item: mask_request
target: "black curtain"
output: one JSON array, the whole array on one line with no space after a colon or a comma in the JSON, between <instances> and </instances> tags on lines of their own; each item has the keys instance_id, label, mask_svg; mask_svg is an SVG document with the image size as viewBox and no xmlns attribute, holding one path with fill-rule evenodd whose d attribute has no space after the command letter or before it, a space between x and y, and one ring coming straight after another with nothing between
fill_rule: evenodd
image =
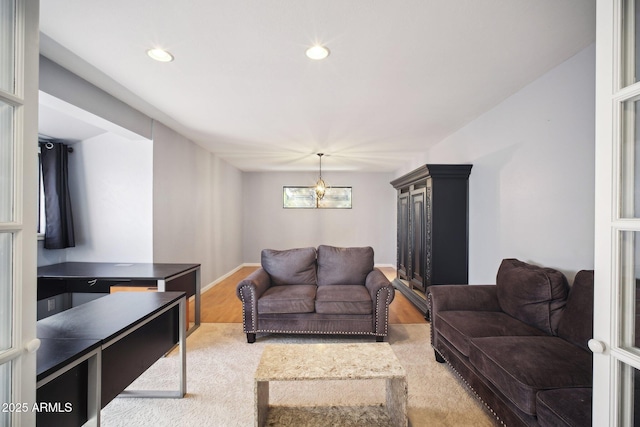
<instances>
[{"instance_id":1,"label":"black curtain","mask_svg":"<svg viewBox=\"0 0 640 427\"><path fill-rule=\"evenodd\" d=\"M45 249L60 249L75 246L75 240L71 204L68 186L68 158L69 148L61 143L48 141L46 142L40 141L40 151L45 199L45 209L46 225L44 243Z\"/></svg>"}]
</instances>

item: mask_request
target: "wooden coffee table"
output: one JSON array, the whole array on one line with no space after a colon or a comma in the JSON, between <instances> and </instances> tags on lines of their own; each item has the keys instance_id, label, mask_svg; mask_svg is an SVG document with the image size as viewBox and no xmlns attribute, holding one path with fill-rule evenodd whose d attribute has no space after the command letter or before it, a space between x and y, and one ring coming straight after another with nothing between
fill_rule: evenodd
<instances>
[{"instance_id":1,"label":"wooden coffee table","mask_svg":"<svg viewBox=\"0 0 640 427\"><path fill-rule=\"evenodd\" d=\"M406 427L408 423L407 412L407 383L405 371L388 343L365 343L359 344L350 343L346 344L270 344L266 345L254 377L255 381L255 426L263 427L269 417L269 381L342 380L386 379L386 412L381 424ZM303 417L310 412L294 411L292 413ZM306 420L299 420L295 425L306 425Z\"/></svg>"}]
</instances>

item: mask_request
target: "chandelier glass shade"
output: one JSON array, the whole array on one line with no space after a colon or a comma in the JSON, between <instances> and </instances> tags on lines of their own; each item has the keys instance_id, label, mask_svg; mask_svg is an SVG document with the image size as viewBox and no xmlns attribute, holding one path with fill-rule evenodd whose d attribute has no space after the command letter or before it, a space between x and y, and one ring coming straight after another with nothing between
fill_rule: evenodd
<instances>
[{"instance_id":1,"label":"chandelier glass shade","mask_svg":"<svg viewBox=\"0 0 640 427\"><path fill-rule=\"evenodd\" d=\"M327 188L326 184L322 178L322 159L323 153L318 153L320 163L319 170L319 178L315 186L315 192L317 199L318 200L322 200L325 195Z\"/></svg>"}]
</instances>

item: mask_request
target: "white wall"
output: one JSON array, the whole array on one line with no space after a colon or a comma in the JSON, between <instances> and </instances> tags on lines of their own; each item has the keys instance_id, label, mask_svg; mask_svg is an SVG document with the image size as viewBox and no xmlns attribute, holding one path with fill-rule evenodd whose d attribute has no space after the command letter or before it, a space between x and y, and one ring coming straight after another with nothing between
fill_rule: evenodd
<instances>
[{"instance_id":1,"label":"white wall","mask_svg":"<svg viewBox=\"0 0 640 427\"><path fill-rule=\"evenodd\" d=\"M244 214L243 254L246 262L255 263L260 262L260 251L265 248L282 249L311 246L316 247L321 244L340 246L370 246L374 248L376 264L396 264L396 190L390 185L393 175L389 173L353 173L325 171L322 176L330 186L352 186L353 209L283 209L283 186L301 186L312 185L317 179L317 173L308 173L248 172L244 174L243 201L245 207Z\"/></svg>"},{"instance_id":2,"label":"white wall","mask_svg":"<svg viewBox=\"0 0 640 427\"><path fill-rule=\"evenodd\" d=\"M514 257L529 262L559 269L571 280L578 270L593 268L594 239L595 95L595 48L590 46L543 76L434 147L414 167L426 163L473 163L470 180L470 283L494 283L498 265L503 258ZM412 169L397 172L400 176Z\"/></svg>"},{"instance_id":3,"label":"white wall","mask_svg":"<svg viewBox=\"0 0 640 427\"><path fill-rule=\"evenodd\" d=\"M242 264L241 237L242 207L241 203L242 177L241 172L171 129L158 122L154 122L153 138L154 142L153 217L154 240L153 244L154 262L181 263L200 263L203 287Z\"/></svg>"},{"instance_id":4,"label":"white wall","mask_svg":"<svg viewBox=\"0 0 640 427\"><path fill-rule=\"evenodd\" d=\"M76 247L66 249L66 261L103 262L152 262L152 183L153 172L152 167L153 149L151 141L130 141L109 132L72 145L74 150L69 156L69 179L76 238Z\"/></svg>"}]
</instances>

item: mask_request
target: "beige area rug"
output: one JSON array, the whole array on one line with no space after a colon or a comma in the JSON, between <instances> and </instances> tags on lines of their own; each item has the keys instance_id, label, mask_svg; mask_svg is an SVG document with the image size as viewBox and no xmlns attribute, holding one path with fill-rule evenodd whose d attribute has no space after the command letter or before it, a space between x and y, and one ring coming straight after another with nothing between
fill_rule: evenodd
<instances>
[{"instance_id":1,"label":"beige area rug","mask_svg":"<svg viewBox=\"0 0 640 427\"><path fill-rule=\"evenodd\" d=\"M240 324L203 324L187 339L187 396L182 399L150 399L116 398L102 410L102 425L106 427L123 426L221 426L254 426L254 389L253 374L258 365L264 346L269 343L323 343L374 342L373 337L273 335L259 335L256 344L247 344ZM414 427L463 426L495 426L493 419L466 389L447 365L436 363L429 341L429 324L390 324L389 343L406 371L408 380L410 425ZM274 382L270 390L270 403L274 405L308 406L359 406L378 405L385 401L383 380L347 381ZM178 373L178 357L176 351L161 359L132 384L131 389L177 389Z\"/></svg>"}]
</instances>

